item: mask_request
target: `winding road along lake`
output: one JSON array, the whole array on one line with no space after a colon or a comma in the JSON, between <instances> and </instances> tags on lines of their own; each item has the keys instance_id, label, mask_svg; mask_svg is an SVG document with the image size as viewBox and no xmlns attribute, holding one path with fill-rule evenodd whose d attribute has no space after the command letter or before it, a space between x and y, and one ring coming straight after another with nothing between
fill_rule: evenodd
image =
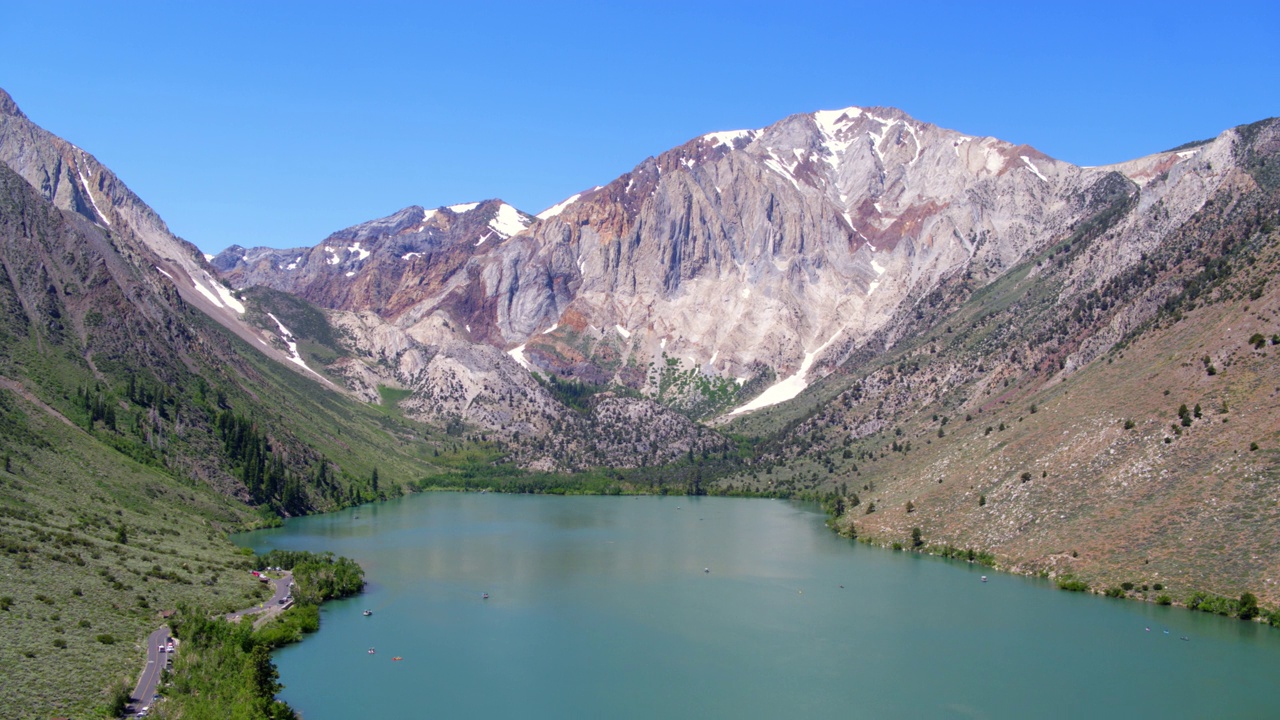
<instances>
[{"instance_id":1,"label":"winding road along lake","mask_svg":"<svg viewBox=\"0 0 1280 720\"><path fill-rule=\"evenodd\" d=\"M355 558L365 567L370 587L358 598L324 605L320 632L275 654L287 700L309 720L364 717L647 718L1078 718L1083 717L1280 718L1280 630L1207 615L1056 590L1046 581L1003 575L977 566L862 546L832 534L814 509L781 501L682 497L558 497L431 493L332 514L291 520L283 528L242 535L236 541L260 551L278 548L330 551Z\"/></svg>"}]
</instances>

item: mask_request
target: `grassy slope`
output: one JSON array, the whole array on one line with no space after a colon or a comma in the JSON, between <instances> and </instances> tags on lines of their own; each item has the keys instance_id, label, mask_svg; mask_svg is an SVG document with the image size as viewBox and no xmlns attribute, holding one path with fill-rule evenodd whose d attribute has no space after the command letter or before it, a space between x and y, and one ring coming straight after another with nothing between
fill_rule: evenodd
<instances>
[{"instance_id":1,"label":"grassy slope","mask_svg":"<svg viewBox=\"0 0 1280 720\"><path fill-rule=\"evenodd\" d=\"M40 361L28 356L42 374L40 385L22 388L23 394L50 401L37 405L12 391L0 390L10 418L0 433L13 473L0 473L0 537L9 551L0 554L0 595L14 598L9 612L0 612L0 670L8 675L0 694L0 717L45 717L51 713L86 714L105 701L105 689L126 678L131 685L144 657L138 643L160 623L155 612L185 602L214 611L251 605L260 594L259 585L249 579L245 557L227 539L227 533L248 527L262 519L259 512L186 475L181 469L139 464L103 443L112 437L99 423L91 437L64 389L86 381L76 364L52 356ZM275 427L283 427L337 466L342 481L372 497L367 476L378 467L382 495L398 495L402 485L443 468L426 461L445 439L380 407L365 406L338 395L291 370L275 364L211 322L195 318L239 353L253 377L229 401ZM124 524L129 541L122 546L114 540L119 525ZM118 640L110 646L94 639L105 632ZM69 421L50 405L68 405ZM65 650L50 644L58 637L67 642ZM452 454L446 449L436 463L447 462Z\"/></svg>"},{"instance_id":2,"label":"grassy slope","mask_svg":"<svg viewBox=\"0 0 1280 720\"><path fill-rule=\"evenodd\" d=\"M399 486L432 471L432 451L452 441L440 431L406 419L391 406L366 405L344 396L293 370L272 361L208 318L192 318L227 343L254 372L249 401L253 406L251 412L289 430L309 447L322 454L362 487L374 468L378 467L381 486Z\"/></svg>"},{"instance_id":3,"label":"grassy slope","mask_svg":"<svg viewBox=\"0 0 1280 720\"><path fill-rule=\"evenodd\" d=\"M906 425L914 449L862 464L855 485L875 487L862 496L878 508L871 516L859 507L851 516L859 531L885 541L907 541L913 527L920 527L927 541L990 549L1015 570L1078 574L1097 587L1162 582L1177 599L1201 588L1233 596L1249 589L1273 605L1280 599L1274 579L1280 578L1280 552L1277 462L1280 457L1279 353L1273 348L1255 352L1245 341L1256 331L1277 330L1274 295L1266 303L1265 321L1238 306L1214 306L1193 312L1195 321L1144 337L1124 352L1064 382L1018 389L989 405L971 421L950 422L939 439L932 422ZM1206 351L1235 356L1231 366L1209 377L1199 359ZM1202 407L1202 417L1183 429L1176 412L1180 404Z\"/></svg>"},{"instance_id":4,"label":"grassy slope","mask_svg":"<svg viewBox=\"0 0 1280 720\"><path fill-rule=\"evenodd\" d=\"M13 598L9 612L0 612L0 670L7 676L0 693L0 717L46 717L52 714L88 714L105 701L105 691L116 683L135 679L144 657L138 643L160 623L155 612L184 601L212 611L244 606L256 600L259 586L248 578L244 557L225 537L262 519L259 512L215 490L188 460L193 448L209 446L208 462L217 463L219 444L197 426L178 436L171 419L163 422L167 455L142 465L110 446L114 443L136 453L140 441L124 432L111 433L100 421L89 434L87 416L76 401L75 389L95 382L88 369L71 354L41 351L33 339L10 344L5 381L22 393L0 390L5 421L0 424L0 453L9 454L12 473L0 473L0 539L7 550L0 554L0 596ZM189 310L188 321L238 355L240 365L216 367L205 375L211 387L226 389L229 406L272 428L286 431L292 440L332 463L349 501L370 499L369 474L378 467L381 495L399 495L402 485L432 472L432 449L443 445L444 438L381 407L365 406L326 389L290 369L275 364L202 315ZM188 387L180 387L188 426L202 412L213 413L212 400L201 406ZM121 428L139 411L117 395ZM124 524L129 541L122 546L114 540L119 525ZM98 634L112 634L115 644L97 642ZM65 650L52 645L57 638L66 642ZM314 495L317 506L327 499Z\"/></svg>"},{"instance_id":5,"label":"grassy slope","mask_svg":"<svg viewBox=\"0 0 1280 720\"><path fill-rule=\"evenodd\" d=\"M23 424L38 442L6 437L11 472L0 472L0 538L6 546L0 557L0 595L13 598L10 608L0 613L0 717L45 718L55 715L84 716L106 701L105 689L123 680L131 687L146 657L139 642L160 623L156 612L189 601L218 610L252 603L262 592L245 571L247 559L226 540L226 530L254 517L248 509L198 484L182 484L154 468L136 464L8 390L0 391L6 419ZM126 528L126 544L116 542L120 525ZM117 642L104 645L97 636L109 633Z\"/></svg>"}]
</instances>

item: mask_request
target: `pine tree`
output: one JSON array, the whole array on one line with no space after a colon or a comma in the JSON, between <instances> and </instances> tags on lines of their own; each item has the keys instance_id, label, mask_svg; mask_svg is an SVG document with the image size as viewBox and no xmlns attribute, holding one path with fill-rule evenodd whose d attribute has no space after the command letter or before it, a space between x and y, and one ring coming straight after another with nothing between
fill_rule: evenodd
<instances>
[{"instance_id":1,"label":"pine tree","mask_svg":"<svg viewBox=\"0 0 1280 720\"><path fill-rule=\"evenodd\" d=\"M254 693L265 705L270 703L274 700L274 696L282 687L278 681L280 675L271 660L270 651L266 644L254 644L250 655L251 671L251 679Z\"/></svg>"}]
</instances>

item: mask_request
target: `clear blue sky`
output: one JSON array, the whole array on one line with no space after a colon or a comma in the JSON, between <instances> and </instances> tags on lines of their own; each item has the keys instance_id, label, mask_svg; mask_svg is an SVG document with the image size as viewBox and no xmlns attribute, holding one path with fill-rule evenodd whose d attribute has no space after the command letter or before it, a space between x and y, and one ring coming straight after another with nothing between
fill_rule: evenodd
<instances>
[{"instance_id":1,"label":"clear blue sky","mask_svg":"<svg viewBox=\"0 0 1280 720\"><path fill-rule=\"evenodd\" d=\"M312 246L333 231L416 204L428 207L498 197L534 214L581 189L605 183L646 158L708 131L766 126L790 114L855 105L892 105L930 123L1034 146L1053 156L1085 166L1120 161L1213 135L1231 126L1280 114L1280 2L1160 3L762 2L476 2L424 3L228 2L77 2L6 0L0 8L0 83L34 121L95 154L161 214L175 231L211 253L230 245Z\"/></svg>"}]
</instances>

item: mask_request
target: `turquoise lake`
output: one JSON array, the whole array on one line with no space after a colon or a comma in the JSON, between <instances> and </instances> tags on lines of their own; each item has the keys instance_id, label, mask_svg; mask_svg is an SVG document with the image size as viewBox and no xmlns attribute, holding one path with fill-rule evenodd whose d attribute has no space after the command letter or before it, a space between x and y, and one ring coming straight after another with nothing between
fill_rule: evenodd
<instances>
[{"instance_id":1,"label":"turquoise lake","mask_svg":"<svg viewBox=\"0 0 1280 720\"><path fill-rule=\"evenodd\" d=\"M1186 611L1055 590L1048 581L1004 575L978 566L858 545L829 532L816 508L781 501L690 497L565 497L430 493L331 514L291 520L284 527L237 536L237 542L263 552L275 547L333 552L356 559L366 568L367 591L356 598L324 605L320 632L275 654L287 700L308 720L366 717L651 718L1110 718L1280 718L1280 630Z\"/></svg>"}]
</instances>

